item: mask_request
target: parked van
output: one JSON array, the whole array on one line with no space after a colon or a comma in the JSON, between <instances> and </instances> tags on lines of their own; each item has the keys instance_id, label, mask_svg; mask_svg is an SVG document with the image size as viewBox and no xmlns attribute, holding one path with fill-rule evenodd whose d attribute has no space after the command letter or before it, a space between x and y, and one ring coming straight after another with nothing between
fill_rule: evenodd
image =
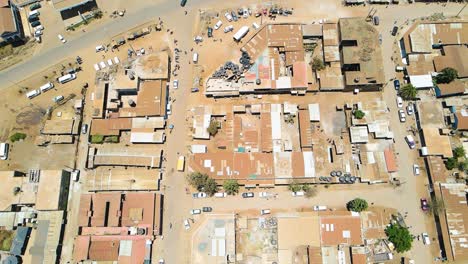
<instances>
[{"instance_id":1,"label":"parked van","mask_svg":"<svg viewBox=\"0 0 468 264\"><path fill-rule=\"evenodd\" d=\"M316 211L325 211L327 210L327 206L326 206L317 205L313 207L313 210Z\"/></svg>"},{"instance_id":2,"label":"parked van","mask_svg":"<svg viewBox=\"0 0 468 264\"><path fill-rule=\"evenodd\" d=\"M34 90L32 91L31 91L27 93L26 94L27 98L31 99L41 94L41 91L39 90Z\"/></svg>"},{"instance_id":3,"label":"parked van","mask_svg":"<svg viewBox=\"0 0 468 264\"><path fill-rule=\"evenodd\" d=\"M193 62L196 63L198 62L198 53L194 53L193 56Z\"/></svg>"},{"instance_id":4,"label":"parked van","mask_svg":"<svg viewBox=\"0 0 468 264\"><path fill-rule=\"evenodd\" d=\"M45 84L40 87L40 91L43 92L47 91L53 88L54 86L54 84L50 82L49 82Z\"/></svg>"},{"instance_id":5,"label":"parked van","mask_svg":"<svg viewBox=\"0 0 468 264\"><path fill-rule=\"evenodd\" d=\"M261 212L261 216L262 215L270 214L271 212L271 210L269 209L263 209L259 212Z\"/></svg>"},{"instance_id":6,"label":"parked van","mask_svg":"<svg viewBox=\"0 0 468 264\"><path fill-rule=\"evenodd\" d=\"M58 81L59 82L63 84L73 80L76 79L76 74L67 74L63 76L62 76L57 79Z\"/></svg>"},{"instance_id":7,"label":"parked van","mask_svg":"<svg viewBox=\"0 0 468 264\"><path fill-rule=\"evenodd\" d=\"M0 143L0 159L3 160L7 160L8 158L9 144L7 143Z\"/></svg>"},{"instance_id":8,"label":"parked van","mask_svg":"<svg viewBox=\"0 0 468 264\"><path fill-rule=\"evenodd\" d=\"M184 171L185 163L185 157L183 156L179 156L177 164L177 170L180 171Z\"/></svg>"}]
</instances>

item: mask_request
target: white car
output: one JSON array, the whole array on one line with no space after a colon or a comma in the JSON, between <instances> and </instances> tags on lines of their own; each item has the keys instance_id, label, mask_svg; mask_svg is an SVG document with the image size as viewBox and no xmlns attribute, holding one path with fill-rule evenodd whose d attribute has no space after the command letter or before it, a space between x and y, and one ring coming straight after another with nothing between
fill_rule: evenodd
<instances>
[{"instance_id":1,"label":"white car","mask_svg":"<svg viewBox=\"0 0 468 264\"><path fill-rule=\"evenodd\" d=\"M421 234L422 236L423 243L426 245L430 245L430 239L427 233L425 233L425 232Z\"/></svg>"},{"instance_id":2,"label":"white car","mask_svg":"<svg viewBox=\"0 0 468 264\"><path fill-rule=\"evenodd\" d=\"M36 30L34 34L36 36L41 36L43 34L42 30Z\"/></svg>"},{"instance_id":3,"label":"white car","mask_svg":"<svg viewBox=\"0 0 468 264\"><path fill-rule=\"evenodd\" d=\"M316 211L325 211L327 210L327 206L319 205L315 205L317 206L313 206L313 210Z\"/></svg>"},{"instance_id":4,"label":"white car","mask_svg":"<svg viewBox=\"0 0 468 264\"><path fill-rule=\"evenodd\" d=\"M166 261L162 258L158 260L160 261L157 263L161 264L164 264L165 262Z\"/></svg>"},{"instance_id":5,"label":"white car","mask_svg":"<svg viewBox=\"0 0 468 264\"><path fill-rule=\"evenodd\" d=\"M231 25L228 26L224 28L224 33L227 33L233 31L234 27Z\"/></svg>"},{"instance_id":6,"label":"white car","mask_svg":"<svg viewBox=\"0 0 468 264\"><path fill-rule=\"evenodd\" d=\"M402 108L403 106L403 101L401 97L399 96L397 96L396 101L398 108Z\"/></svg>"},{"instance_id":7,"label":"white car","mask_svg":"<svg viewBox=\"0 0 468 264\"><path fill-rule=\"evenodd\" d=\"M174 80L173 83L173 88L176 89L178 88L178 80Z\"/></svg>"},{"instance_id":8,"label":"white car","mask_svg":"<svg viewBox=\"0 0 468 264\"><path fill-rule=\"evenodd\" d=\"M194 42L198 43L203 41L203 37L201 36L197 36L194 38Z\"/></svg>"},{"instance_id":9,"label":"white car","mask_svg":"<svg viewBox=\"0 0 468 264\"><path fill-rule=\"evenodd\" d=\"M217 30L222 26L222 21L220 20L214 25L214 29Z\"/></svg>"},{"instance_id":10,"label":"white car","mask_svg":"<svg viewBox=\"0 0 468 264\"><path fill-rule=\"evenodd\" d=\"M101 68L102 69L106 68L106 65L104 61L101 61L100 63L99 61L99 65Z\"/></svg>"},{"instance_id":11,"label":"white car","mask_svg":"<svg viewBox=\"0 0 468 264\"><path fill-rule=\"evenodd\" d=\"M271 212L271 210L269 209L263 209L260 211L261 215L264 215L272 213Z\"/></svg>"},{"instance_id":12,"label":"white car","mask_svg":"<svg viewBox=\"0 0 468 264\"><path fill-rule=\"evenodd\" d=\"M57 102L55 103L62 101L64 98L65 97L61 95L57 95L59 96L55 96L53 99L53 102Z\"/></svg>"},{"instance_id":13,"label":"white car","mask_svg":"<svg viewBox=\"0 0 468 264\"><path fill-rule=\"evenodd\" d=\"M297 191L299 192L292 192L292 196L294 197L303 196L306 194L302 191Z\"/></svg>"},{"instance_id":14,"label":"white car","mask_svg":"<svg viewBox=\"0 0 468 264\"><path fill-rule=\"evenodd\" d=\"M249 17L249 13L248 9L244 8L243 11L243 16L244 18L248 18Z\"/></svg>"},{"instance_id":15,"label":"white car","mask_svg":"<svg viewBox=\"0 0 468 264\"><path fill-rule=\"evenodd\" d=\"M191 211L190 209L190 214L193 215L201 214L201 210L199 209L192 209Z\"/></svg>"},{"instance_id":16,"label":"white car","mask_svg":"<svg viewBox=\"0 0 468 264\"><path fill-rule=\"evenodd\" d=\"M230 23L233 19L232 15L228 12L226 12L225 15L226 18Z\"/></svg>"},{"instance_id":17,"label":"white car","mask_svg":"<svg viewBox=\"0 0 468 264\"><path fill-rule=\"evenodd\" d=\"M400 122L405 122L406 120L406 115L404 111L405 110L399 109L398 112Z\"/></svg>"},{"instance_id":18,"label":"white car","mask_svg":"<svg viewBox=\"0 0 468 264\"><path fill-rule=\"evenodd\" d=\"M266 198L270 196L271 195L267 192L260 192L259 195L260 198Z\"/></svg>"},{"instance_id":19,"label":"white car","mask_svg":"<svg viewBox=\"0 0 468 264\"><path fill-rule=\"evenodd\" d=\"M412 104L410 104L412 103L408 104L407 109L407 113L408 115L412 115L414 113L414 109Z\"/></svg>"},{"instance_id":20,"label":"white car","mask_svg":"<svg viewBox=\"0 0 468 264\"><path fill-rule=\"evenodd\" d=\"M199 192L197 193L193 193L192 196L194 198L206 198L207 196L207 194L203 192Z\"/></svg>"},{"instance_id":21,"label":"white car","mask_svg":"<svg viewBox=\"0 0 468 264\"><path fill-rule=\"evenodd\" d=\"M419 175L420 173L420 168L418 164L414 164L413 167L413 171L414 175Z\"/></svg>"},{"instance_id":22,"label":"white car","mask_svg":"<svg viewBox=\"0 0 468 264\"><path fill-rule=\"evenodd\" d=\"M66 43L66 39L60 34L58 34L58 37L59 39L62 43Z\"/></svg>"},{"instance_id":23,"label":"white car","mask_svg":"<svg viewBox=\"0 0 468 264\"><path fill-rule=\"evenodd\" d=\"M44 26L43 25L39 25L39 26L34 27L34 31L35 31L42 30L40 31L44 30Z\"/></svg>"},{"instance_id":24,"label":"white car","mask_svg":"<svg viewBox=\"0 0 468 264\"><path fill-rule=\"evenodd\" d=\"M94 68L97 72L98 70L99 72L100 68L98 64L94 64Z\"/></svg>"},{"instance_id":25,"label":"white car","mask_svg":"<svg viewBox=\"0 0 468 264\"><path fill-rule=\"evenodd\" d=\"M185 219L184 222L184 227L186 230L190 229L190 224L188 219Z\"/></svg>"},{"instance_id":26,"label":"white car","mask_svg":"<svg viewBox=\"0 0 468 264\"><path fill-rule=\"evenodd\" d=\"M218 192L214 194L214 197L219 198L223 198L227 197L227 193L223 192Z\"/></svg>"},{"instance_id":27,"label":"white car","mask_svg":"<svg viewBox=\"0 0 468 264\"><path fill-rule=\"evenodd\" d=\"M97 45L99 46L95 46L97 47L95 48L96 52L104 51L105 50L105 46L101 45Z\"/></svg>"},{"instance_id":28,"label":"white car","mask_svg":"<svg viewBox=\"0 0 468 264\"><path fill-rule=\"evenodd\" d=\"M112 59L108 59L107 62L108 65L111 66L113 65L113 63Z\"/></svg>"}]
</instances>

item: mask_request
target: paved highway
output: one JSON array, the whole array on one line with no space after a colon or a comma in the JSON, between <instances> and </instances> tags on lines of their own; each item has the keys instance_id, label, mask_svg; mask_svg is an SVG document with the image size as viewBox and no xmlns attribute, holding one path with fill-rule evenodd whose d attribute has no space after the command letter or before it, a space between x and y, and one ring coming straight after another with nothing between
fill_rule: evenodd
<instances>
[{"instance_id":1,"label":"paved highway","mask_svg":"<svg viewBox=\"0 0 468 264\"><path fill-rule=\"evenodd\" d=\"M139 25L168 15L181 8L178 1L164 0L160 2L143 7L133 12L129 11L122 19L109 20L95 28L73 39L68 39L66 44L48 49L21 63L15 65L5 70L0 72L0 88L7 87L24 79L27 77L61 61L65 58L71 56L71 54L84 48L88 48L94 44L102 42L103 38L110 38L116 35L129 30ZM207 5L214 0L190 0L184 10L196 9L200 8L200 4ZM183 15L182 10L179 15Z\"/></svg>"}]
</instances>

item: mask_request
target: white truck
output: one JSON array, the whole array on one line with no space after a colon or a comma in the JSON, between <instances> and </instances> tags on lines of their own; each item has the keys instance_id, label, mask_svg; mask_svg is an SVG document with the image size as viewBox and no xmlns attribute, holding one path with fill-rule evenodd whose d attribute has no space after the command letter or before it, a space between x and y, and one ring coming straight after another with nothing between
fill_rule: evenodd
<instances>
[{"instance_id":1,"label":"white truck","mask_svg":"<svg viewBox=\"0 0 468 264\"><path fill-rule=\"evenodd\" d=\"M66 83L75 79L76 79L76 74L67 74L63 76L62 76L57 79L59 83L60 82L62 84Z\"/></svg>"},{"instance_id":2,"label":"white truck","mask_svg":"<svg viewBox=\"0 0 468 264\"><path fill-rule=\"evenodd\" d=\"M234 34L233 39L238 42L239 41L249 32L249 28L248 26L244 26L242 27Z\"/></svg>"}]
</instances>

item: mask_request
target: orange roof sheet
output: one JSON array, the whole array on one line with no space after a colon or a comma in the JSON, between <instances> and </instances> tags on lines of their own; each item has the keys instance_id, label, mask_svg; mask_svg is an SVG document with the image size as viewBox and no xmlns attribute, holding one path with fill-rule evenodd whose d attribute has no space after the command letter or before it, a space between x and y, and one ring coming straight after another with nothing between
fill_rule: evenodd
<instances>
[{"instance_id":1,"label":"orange roof sheet","mask_svg":"<svg viewBox=\"0 0 468 264\"><path fill-rule=\"evenodd\" d=\"M363 242L362 237L361 224L361 220L359 215L353 217L350 212L345 215L332 215L320 216L320 226L321 234L322 246L335 246L340 244L355 245L361 245Z\"/></svg>"},{"instance_id":2,"label":"orange roof sheet","mask_svg":"<svg viewBox=\"0 0 468 264\"><path fill-rule=\"evenodd\" d=\"M117 261L119 256L119 246L120 244L118 240L110 240L106 241L91 241L91 243L89 249L89 258L90 260L101 261Z\"/></svg>"},{"instance_id":3,"label":"orange roof sheet","mask_svg":"<svg viewBox=\"0 0 468 264\"><path fill-rule=\"evenodd\" d=\"M389 172L394 172L398 171L398 167L397 165L396 158L392 149L388 148L384 150L384 154L387 170Z\"/></svg>"},{"instance_id":4,"label":"orange roof sheet","mask_svg":"<svg viewBox=\"0 0 468 264\"><path fill-rule=\"evenodd\" d=\"M162 80L149 80L145 81L141 81L139 84L139 89L136 100L136 107L127 107L119 109L119 113L120 117L133 117L156 116L161 116L165 115L166 105L166 94L167 92L166 81Z\"/></svg>"}]
</instances>

